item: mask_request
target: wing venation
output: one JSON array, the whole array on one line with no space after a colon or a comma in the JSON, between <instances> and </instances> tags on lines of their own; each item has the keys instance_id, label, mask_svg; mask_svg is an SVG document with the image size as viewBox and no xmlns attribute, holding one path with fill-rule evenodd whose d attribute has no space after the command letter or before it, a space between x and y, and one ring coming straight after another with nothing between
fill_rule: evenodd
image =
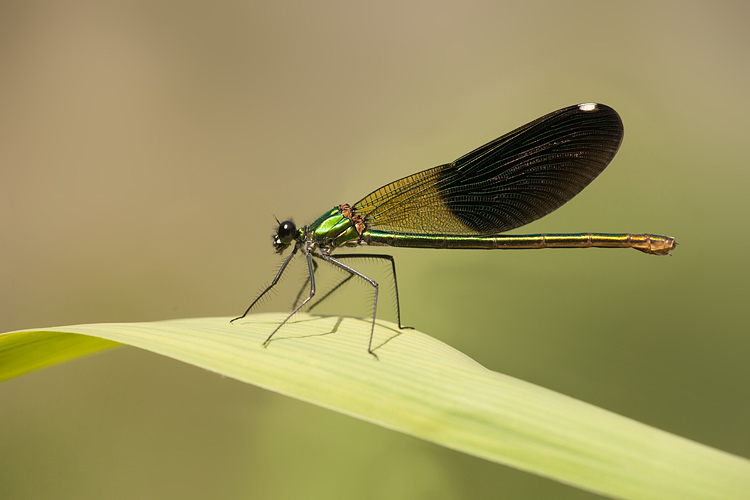
<instances>
[{"instance_id":1,"label":"wing venation","mask_svg":"<svg viewBox=\"0 0 750 500\"><path fill-rule=\"evenodd\" d=\"M609 106L587 104L567 107L544 116L480 147L453 162L416 173L382 187L355 204L356 212L363 216L369 228L397 233L462 234L496 234L525 225L553 211L575 196L602 172L617 152L623 136L623 127L619 115Z\"/></svg>"}]
</instances>

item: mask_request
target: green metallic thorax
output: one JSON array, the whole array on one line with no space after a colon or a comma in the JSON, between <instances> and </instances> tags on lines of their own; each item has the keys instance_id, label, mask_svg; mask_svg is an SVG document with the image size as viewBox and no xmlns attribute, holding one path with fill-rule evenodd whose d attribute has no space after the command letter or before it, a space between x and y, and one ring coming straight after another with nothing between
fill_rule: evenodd
<instances>
[{"instance_id":1,"label":"green metallic thorax","mask_svg":"<svg viewBox=\"0 0 750 500\"><path fill-rule=\"evenodd\" d=\"M356 246L360 237L351 219L346 217L341 213L341 209L337 206L326 213L310 225L308 229L312 238L319 246L333 248L341 246Z\"/></svg>"}]
</instances>

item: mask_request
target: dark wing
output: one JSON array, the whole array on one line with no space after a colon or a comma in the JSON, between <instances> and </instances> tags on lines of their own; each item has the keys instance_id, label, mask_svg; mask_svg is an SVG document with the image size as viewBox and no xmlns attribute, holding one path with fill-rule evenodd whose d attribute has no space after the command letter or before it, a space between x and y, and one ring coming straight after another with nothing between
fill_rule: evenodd
<instances>
[{"instance_id":1,"label":"dark wing","mask_svg":"<svg viewBox=\"0 0 750 500\"><path fill-rule=\"evenodd\" d=\"M588 103L568 107L546 115L480 147L451 163L426 170L398 180L373 192L355 205L356 212L365 218L368 228L397 233L472 234L496 234L525 225L554 211L576 195L604 170L616 153L623 138L623 126L619 116L612 108L601 104Z\"/></svg>"}]
</instances>

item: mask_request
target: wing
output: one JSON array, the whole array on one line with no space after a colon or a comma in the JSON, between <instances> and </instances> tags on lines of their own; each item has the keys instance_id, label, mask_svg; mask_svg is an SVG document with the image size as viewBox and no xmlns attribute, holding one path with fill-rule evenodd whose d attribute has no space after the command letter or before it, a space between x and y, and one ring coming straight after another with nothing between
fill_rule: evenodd
<instances>
[{"instance_id":1,"label":"wing","mask_svg":"<svg viewBox=\"0 0 750 500\"><path fill-rule=\"evenodd\" d=\"M601 104L588 103L568 107L546 115L480 147L451 163L435 167L401 179L382 187L355 204L356 213L364 217L368 228L396 233L464 234L496 234L525 225L554 211L577 194L602 172L617 152L623 136L623 127L619 115L611 108Z\"/></svg>"}]
</instances>

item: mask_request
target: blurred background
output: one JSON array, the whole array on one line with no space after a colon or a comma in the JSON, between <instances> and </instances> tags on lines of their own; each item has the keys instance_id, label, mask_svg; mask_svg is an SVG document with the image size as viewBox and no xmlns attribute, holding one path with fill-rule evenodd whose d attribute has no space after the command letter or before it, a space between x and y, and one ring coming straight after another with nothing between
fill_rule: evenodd
<instances>
[{"instance_id":1,"label":"blurred background","mask_svg":"<svg viewBox=\"0 0 750 500\"><path fill-rule=\"evenodd\" d=\"M81 323L141 321L240 314L281 263L271 246L276 216L307 224L336 204L352 203L389 181L446 162L549 111L580 102L601 101L620 111L626 139L611 166L570 204L519 232L650 232L675 236L681 244L669 259L627 250L467 251L393 250L398 266L404 323L429 333L487 366L727 452L750 457L750 374L747 308L749 182L748 117L748 2L495 2L259 2L80 1L0 2L0 331ZM41 498L531 498L590 499L598 496L452 451L133 348L122 348L27 375L0 385L0 499ZM364 284L352 283L319 312L367 316L372 293ZM264 310L287 311L305 270L299 261ZM388 270L372 262L359 268L385 284ZM319 278L330 286L337 272L323 269ZM396 319L390 303L380 317Z\"/></svg>"}]
</instances>

